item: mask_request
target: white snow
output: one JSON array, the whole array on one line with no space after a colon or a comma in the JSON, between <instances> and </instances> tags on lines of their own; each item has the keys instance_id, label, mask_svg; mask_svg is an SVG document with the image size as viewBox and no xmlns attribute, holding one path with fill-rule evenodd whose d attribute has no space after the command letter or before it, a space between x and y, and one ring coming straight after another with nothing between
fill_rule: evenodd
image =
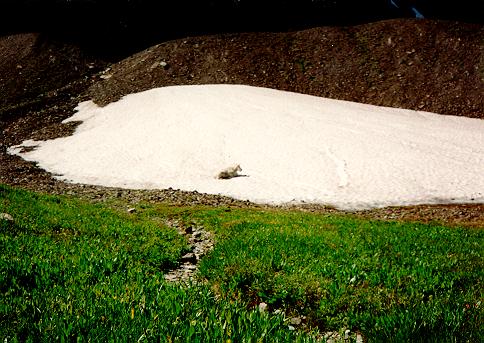
<instances>
[{"instance_id":1,"label":"white snow","mask_svg":"<svg viewBox=\"0 0 484 343\"><path fill-rule=\"evenodd\" d=\"M344 209L353 209L412 204L464 202L484 203L484 121L474 119L340 101L269 89L234 85L205 85L164 87L130 95L101 109L91 101L81 103L76 114L66 121L83 121L72 136L48 141L26 141L21 145L10 148L9 152L38 163L42 168L70 182L140 189L171 188L230 196L259 203L316 203L332 205ZM225 180L215 178L221 170L240 163L243 176ZM21 152L23 146L37 146L33 151Z\"/></svg>"}]
</instances>

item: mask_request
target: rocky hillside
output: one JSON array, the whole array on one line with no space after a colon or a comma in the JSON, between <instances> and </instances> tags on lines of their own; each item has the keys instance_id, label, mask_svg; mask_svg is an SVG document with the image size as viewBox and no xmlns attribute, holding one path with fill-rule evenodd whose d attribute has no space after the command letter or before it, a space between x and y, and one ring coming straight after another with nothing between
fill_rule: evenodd
<instances>
[{"instance_id":1,"label":"rocky hillside","mask_svg":"<svg viewBox=\"0 0 484 343\"><path fill-rule=\"evenodd\" d=\"M161 86L187 84L226 83L254 85L364 103L428 111L439 113L484 118L484 29L482 25L451 22L399 19L349 27L324 27L289 33L254 33L208 36L191 38L166 42L148 49L118 63L105 75L106 79L95 84L89 91L91 97L99 104L106 104L126 94Z\"/></svg>"},{"instance_id":2,"label":"rocky hillside","mask_svg":"<svg viewBox=\"0 0 484 343\"><path fill-rule=\"evenodd\" d=\"M0 119L4 120L54 105L59 102L64 102L84 89L75 86L81 82L93 72L100 69L105 63L94 57L86 55L78 46L54 40L44 34L19 34L0 37Z\"/></svg>"},{"instance_id":3,"label":"rocky hillside","mask_svg":"<svg viewBox=\"0 0 484 343\"><path fill-rule=\"evenodd\" d=\"M85 90L96 80L92 77L108 64L96 57L86 55L78 46L55 40L45 34L31 34L22 34L0 37L0 142L0 150L4 151L6 145L14 144L30 137L35 133L42 135L46 138L55 136L58 130L60 135L66 128L60 125L61 121L72 114L74 108L83 97ZM44 134L47 129L51 136Z\"/></svg>"},{"instance_id":4,"label":"rocky hillside","mask_svg":"<svg viewBox=\"0 0 484 343\"><path fill-rule=\"evenodd\" d=\"M175 204L235 205L233 199L174 190L136 191L70 184L57 180L31 163L6 153L7 146L21 143L25 139L49 139L69 134L75 126L62 125L61 121L71 115L79 102L92 98L99 104L105 105L127 94L162 86L187 84L234 83L268 87L340 99L480 118L484 118L484 25L440 21L399 19L349 27L323 27L289 33L250 33L193 37L161 43L108 67L107 62L87 54L77 46L60 41L44 35L28 34L0 37L0 183L58 194L71 194L98 200L119 196L128 201L164 201ZM416 206L373 210L360 214L374 218L434 221L479 227L484 226L484 204ZM333 210L316 206L307 210L329 211ZM238 206L253 206L238 201Z\"/></svg>"}]
</instances>

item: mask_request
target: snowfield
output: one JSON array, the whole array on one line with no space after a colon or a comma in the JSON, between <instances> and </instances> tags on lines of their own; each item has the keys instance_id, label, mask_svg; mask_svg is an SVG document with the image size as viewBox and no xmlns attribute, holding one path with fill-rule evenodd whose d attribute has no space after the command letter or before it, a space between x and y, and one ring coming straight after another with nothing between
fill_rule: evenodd
<instances>
[{"instance_id":1,"label":"snowfield","mask_svg":"<svg viewBox=\"0 0 484 343\"><path fill-rule=\"evenodd\" d=\"M82 121L73 136L46 141L26 141L21 145L9 148L9 152L38 163L40 167L70 182L139 189L171 188L229 196L258 203L321 203L348 210L396 205L461 202L484 203L484 121L463 117L445 116L431 113L375 106L262 88L233 85L204 85L200 86L177 86L158 88L128 96L103 108L89 101L79 104L76 115L65 121ZM225 180L216 179L217 173L237 163L242 167L241 176ZM22 152L25 146L35 146L35 150Z\"/></svg>"}]
</instances>

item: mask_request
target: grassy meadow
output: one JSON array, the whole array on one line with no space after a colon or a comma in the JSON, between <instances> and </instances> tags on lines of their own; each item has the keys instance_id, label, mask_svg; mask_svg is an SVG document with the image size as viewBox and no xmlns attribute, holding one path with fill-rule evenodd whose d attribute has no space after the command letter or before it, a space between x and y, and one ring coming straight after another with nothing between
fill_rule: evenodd
<instances>
[{"instance_id":1,"label":"grassy meadow","mask_svg":"<svg viewBox=\"0 0 484 343\"><path fill-rule=\"evenodd\" d=\"M484 335L484 230L445 227L420 223L372 221L348 215L330 215L297 211L173 206L136 203L136 212L129 213L119 199L103 205L66 197L48 196L0 185L0 213L9 213L15 220L0 219L0 342L42 341L97 342L302 342L323 341L324 334L331 331L359 333L369 342L482 342ZM174 218L183 225L201 225L215 235L215 248L200 264L200 282L189 285L166 283L163 275L178 265L181 257L190 250L186 239L164 223ZM258 311L261 303L267 304L268 311Z\"/></svg>"}]
</instances>

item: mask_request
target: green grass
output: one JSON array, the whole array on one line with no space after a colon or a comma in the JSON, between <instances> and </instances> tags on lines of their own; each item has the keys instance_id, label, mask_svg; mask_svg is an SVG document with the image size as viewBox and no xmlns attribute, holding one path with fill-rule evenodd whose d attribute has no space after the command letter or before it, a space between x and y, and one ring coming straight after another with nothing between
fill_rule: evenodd
<instances>
[{"instance_id":1,"label":"green grass","mask_svg":"<svg viewBox=\"0 0 484 343\"><path fill-rule=\"evenodd\" d=\"M14 222L0 221L0 341L146 341L201 342L312 341L318 328L320 333L349 329L360 332L371 342L480 342L484 336L483 290L484 262L484 231L480 229L463 229L413 223L367 221L350 216L313 214L302 212L193 207L178 208L161 205L138 204L136 213L131 214L69 198L47 196L0 186L0 212L9 213L15 218ZM215 233L216 245L214 251L203 260L199 271L208 282L187 287L166 284L163 276L187 250L186 241L172 229L164 226L164 220L175 218L187 225L198 223ZM290 331L284 315L272 312L278 309L289 316L305 316L309 333L302 330ZM272 313L259 313L256 308L260 302L267 302Z\"/></svg>"},{"instance_id":2,"label":"green grass","mask_svg":"<svg viewBox=\"0 0 484 343\"><path fill-rule=\"evenodd\" d=\"M10 213L15 219L14 223L0 221L0 342L33 341L76 341L119 342L148 341L199 342L231 340L237 342L268 338L272 341L304 340L304 336L289 331L282 316L270 316L254 310L248 311L245 305L236 301L216 301L213 293L208 285L197 285L190 288L167 284L163 277L167 270L177 265L179 257L187 251L187 242L172 229L160 225L159 220L140 219L101 206L61 197L46 196L0 186L0 213Z\"/></svg>"},{"instance_id":3,"label":"green grass","mask_svg":"<svg viewBox=\"0 0 484 343\"><path fill-rule=\"evenodd\" d=\"M212 210L212 215L205 219L205 225L216 231L220 240L210 258L204 260L201 267L202 274L221 289L223 294L255 303L263 301L277 308L307 316L308 322L324 331L334 330L343 327L361 331L370 341L395 342L436 341L478 341L484 337L483 321L484 231L478 230L458 229L412 223L394 223L376 222L343 216L333 216L273 211L248 213L236 210L229 215Z\"/></svg>"}]
</instances>

